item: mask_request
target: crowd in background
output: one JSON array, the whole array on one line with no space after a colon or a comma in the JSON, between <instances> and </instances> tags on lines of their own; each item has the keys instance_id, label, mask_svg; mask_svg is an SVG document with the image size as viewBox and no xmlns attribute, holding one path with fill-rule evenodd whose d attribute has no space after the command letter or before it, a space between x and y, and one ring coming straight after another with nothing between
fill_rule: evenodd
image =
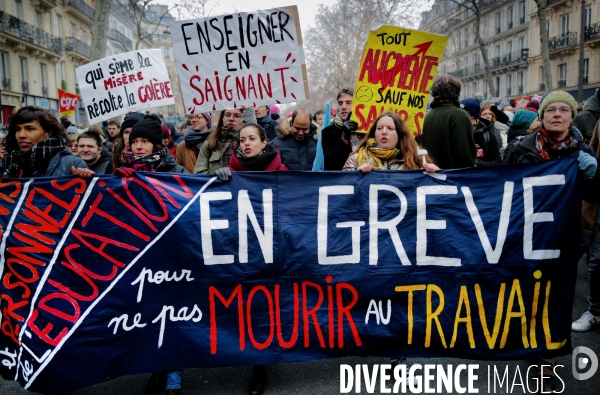
<instances>
[{"instance_id":1,"label":"crowd in background","mask_svg":"<svg viewBox=\"0 0 600 395\"><path fill-rule=\"evenodd\" d=\"M498 166L505 164L530 163L572 156L576 157L583 177L584 207L582 218L582 237L581 250L587 256L590 283L589 310L571 325L573 331L587 331L600 322L600 294L598 268L600 260L600 211L596 210L600 195L600 173L597 165L600 154L598 131L600 112L600 94L598 90L581 106L567 92L555 91L528 100L485 100L482 94L460 100L461 82L453 77L441 76L436 79L431 89L432 100L424 119L421 134L413 136L401 116L391 111L382 112L367 133L359 133L357 123L351 119L353 89L342 89L337 96L337 110L332 110L332 121L324 126L324 110L314 114L302 107L284 117L277 106L244 107L211 113L188 114L180 128L151 113L130 113L120 122L115 119L80 132L66 116L59 120L47 110L31 106L23 107L11 117L2 137L0 175L4 178L23 178L70 175L88 178L96 174L113 174L128 177L139 171L214 174L222 181L228 181L233 173L241 171L280 171L291 170L312 171L321 144L325 171L415 170L422 169L429 173L449 169ZM153 373L147 387L147 393L180 394L181 371ZM263 394L267 378L264 366L255 366L249 394ZM553 359L545 359L545 375L553 378ZM554 380L546 380L547 391L556 386Z\"/></svg>"}]
</instances>

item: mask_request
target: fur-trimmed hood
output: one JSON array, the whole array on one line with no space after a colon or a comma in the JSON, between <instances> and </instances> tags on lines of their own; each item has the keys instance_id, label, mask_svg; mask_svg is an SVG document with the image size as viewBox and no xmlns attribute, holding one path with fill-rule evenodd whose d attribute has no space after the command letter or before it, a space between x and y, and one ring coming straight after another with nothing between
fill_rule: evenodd
<instances>
[{"instance_id":1,"label":"fur-trimmed hood","mask_svg":"<svg viewBox=\"0 0 600 395\"><path fill-rule=\"evenodd\" d=\"M293 137L291 135L291 127L289 122L287 119L283 119L276 128L277 136L283 140ZM311 126L308 138L313 138L316 142L318 139L318 125L311 121Z\"/></svg>"}]
</instances>

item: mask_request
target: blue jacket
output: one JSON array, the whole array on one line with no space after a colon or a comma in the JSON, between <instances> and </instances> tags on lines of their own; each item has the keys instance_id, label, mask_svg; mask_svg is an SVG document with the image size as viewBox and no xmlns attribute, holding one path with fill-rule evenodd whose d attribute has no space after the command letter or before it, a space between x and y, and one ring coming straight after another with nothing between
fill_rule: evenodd
<instances>
[{"instance_id":1,"label":"blue jacket","mask_svg":"<svg viewBox=\"0 0 600 395\"><path fill-rule=\"evenodd\" d=\"M297 170L312 171L313 163L316 155L317 143L315 139L316 133L316 129L311 122L311 129L307 138L301 142L296 141L292 136L289 128L286 130L280 126L279 130L277 131L278 135L273 141L273 145L279 150L282 162L289 170Z\"/></svg>"},{"instance_id":2,"label":"blue jacket","mask_svg":"<svg viewBox=\"0 0 600 395\"><path fill-rule=\"evenodd\" d=\"M44 176L51 177L56 177L68 175L72 175L71 165L77 168L88 168L85 162L80 158L76 156L69 150L65 149L52 157L49 162Z\"/></svg>"}]
</instances>

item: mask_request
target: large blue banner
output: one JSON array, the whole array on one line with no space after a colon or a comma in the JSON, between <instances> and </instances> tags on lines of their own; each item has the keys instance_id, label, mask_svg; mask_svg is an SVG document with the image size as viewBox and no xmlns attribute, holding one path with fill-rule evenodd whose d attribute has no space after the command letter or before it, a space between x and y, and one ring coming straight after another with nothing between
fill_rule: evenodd
<instances>
[{"instance_id":1,"label":"large blue banner","mask_svg":"<svg viewBox=\"0 0 600 395\"><path fill-rule=\"evenodd\" d=\"M303 172L235 173L228 183L209 176L139 173L130 178L103 176L87 180L72 178L3 181L0 185L1 262L1 300L0 366L3 378L20 381L27 390L50 392L69 390L124 375L192 367L210 367L312 360L349 355L447 357L498 360L550 357L570 353L570 322L580 225L581 195L577 161L568 159L530 165L458 170L429 175L421 171L355 172Z\"/></svg>"}]
</instances>

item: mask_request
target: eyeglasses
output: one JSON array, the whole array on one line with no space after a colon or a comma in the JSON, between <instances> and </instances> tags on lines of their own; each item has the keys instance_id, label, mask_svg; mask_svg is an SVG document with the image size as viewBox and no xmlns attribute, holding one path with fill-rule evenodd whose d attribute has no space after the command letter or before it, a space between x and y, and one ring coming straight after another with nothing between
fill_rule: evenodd
<instances>
[{"instance_id":1,"label":"eyeglasses","mask_svg":"<svg viewBox=\"0 0 600 395\"><path fill-rule=\"evenodd\" d=\"M205 117L201 115L192 115L188 118L191 120L199 120Z\"/></svg>"},{"instance_id":2,"label":"eyeglasses","mask_svg":"<svg viewBox=\"0 0 600 395\"><path fill-rule=\"evenodd\" d=\"M225 113L224 116L225 120L226 119L232 118L238 120L242 118L242 115L238 113Z\"/></svg>"},{"instance_id":3,"label":"eyeglasses","mask_svg":"<svg viewBox=\"0 0 600 395\"><path fill-rule=\"evenodd\" d=\"M557 111L564 115L565 115L572 112L572 109L569 107L558 107L560 108L552 107L548 107L545 111L553 114L557 112Z\"/></svg>"}]
</instances>

